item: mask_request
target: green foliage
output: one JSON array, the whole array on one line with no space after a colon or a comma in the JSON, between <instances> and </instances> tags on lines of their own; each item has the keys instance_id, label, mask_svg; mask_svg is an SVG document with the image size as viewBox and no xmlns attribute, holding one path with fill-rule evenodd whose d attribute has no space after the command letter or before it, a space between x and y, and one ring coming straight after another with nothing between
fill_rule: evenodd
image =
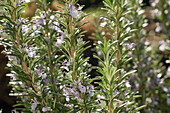
<instances>
[{"instance_id":1,"label":"green foliage","mask_svg":"<svg viewBox=\"0 0 170 113\"><path fill-rule=\"evenodd\" d=\"M148 26L143 15L144 11L141 9L142 5L142 1L134 0L103 0L104 8L102 8L107 14L100 18L100 26L95 25L96 29L95 39L96 43L94 45L97 51L101 55L94 55L94 58L98 59L99 64L96 68L101 75L94 78L90 78L89 71L93 67L88 63L90 58L88 57L84 58L84 53L93 46L93 45L88 46L89 42L83 41L84 33L89 31L82 31L82 27L88 23L83 21L88 15L81 12L82 8L77 5L77 0L63 0L64 8L58 7L63 11L53 11L49 9L52 0L40 0L37 4L38 8L35 13L35 16L31 18L22 18L23 11L28 4L23 1L19 2L18 0L8 0L0 4L2 11L0 15L0 37L0 44L5 47L4 53L6 54L9 60L7 67L12 72L6 75L11 77L10 84L13 88L12 93L9 95L19 97L20 99L14 107L23 112L31 112L35 113L40 112L53 113L51 112L62 113L125 113L146 112L150 112L155 105L155 103L150 103L156 98L164 98L158 103L163 103L166 98L166 93L162 94L163 90L158 89L165 88L163 83L157 83L158 78L162 77L161 80L166 81L167 76L162 76L162 70L165 68L158 69L156 65L161 65L157 59L161 59L163 57L156 56L156 52L150 51L150 45L146 43L144 27ZM162 105L154 109L164 109ZM153 87L151 83L159 85ZM96 17L96 24L98 20ZM162 22L164 19L160 18Z\"/></svg>"},{"instance_id":2,"label":"green foliage","mask_svg":"<svg viewBox=\"0 0 170 113\"><path fill-rule=\"evenodd\" d=\"M99 56L94 56L101 62L102 66L102 68L98 67L98 71L103 75L102 79L102 83L98 82L99 86L102 88L103 92L100 92L104 99L102 99L105 103L106 107L102 107L105 111L110 113L125 112L125 111L130 113L135 112L147 106L144 105L138 108L136 108L135 97L134 98L135 94L131 92L131 87L128 82L127 79L130 75L136 72L136 70L134 70L130 72L125 71L124 65L130 61L131 59L128 55L129 50L124 48L127 46L125 44L130 40L128 39L132 38L132 33L136 31L136 30L131 27L133 23L129 20L128 16L132 14L131 9L133 8L129 7L129 3L124 0L120 1L116 0L112 1L113 0L106 0L102 3L104 3L105 8L102 8L107 11L108 16L105 16L101 19L105 22L101 23L101 27L104 27L109 35L108 39L105 38L100 31L100 29L97 30L99 30L96 35L100 41L96 45L98 49L102 52L102 60Z\"/></svg>"}]
</instances>

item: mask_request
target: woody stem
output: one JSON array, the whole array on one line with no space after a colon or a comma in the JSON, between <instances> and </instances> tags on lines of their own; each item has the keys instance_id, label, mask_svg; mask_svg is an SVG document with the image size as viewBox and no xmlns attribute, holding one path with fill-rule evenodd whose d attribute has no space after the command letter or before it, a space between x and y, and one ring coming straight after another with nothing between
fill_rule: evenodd
<instances>
[{"instance_id":1,"label":"woody stem","mask_svg":"<svg viewBox=\"0 0 170 113\"><path fill-rule=\"evenodd\" d=\"M73 43L74 40L72 36L73 32L72 27L73 18L71 16L71 20L69 22L69 27L71 36L71 40ZM75 69L75 65L76 65L74 60L73 68L74 76L74 80L77 80L77 73ZM74 54L74 47L72 42L71 45L71 50L70 51L72 59L73 58L75 57ZM71 0L69 0L69 3L71 3Z\"/></svg>"}]
</instances>

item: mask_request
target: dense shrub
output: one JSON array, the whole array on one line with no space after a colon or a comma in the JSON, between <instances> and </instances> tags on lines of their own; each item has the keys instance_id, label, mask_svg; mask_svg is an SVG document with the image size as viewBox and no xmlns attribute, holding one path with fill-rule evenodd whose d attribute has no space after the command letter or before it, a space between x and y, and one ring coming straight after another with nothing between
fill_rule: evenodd
<instances>
[{"instance_id":1,"label":"dense shrub","mask_svg":"<svg viewBox=\"0 0 170 113\"><path fill-rule=\"evenodd\" d=\"M147 38L148 35L144 28L148 25L147 21L144 15L142 0L103 0L104 6L102 9L107 14L96 19L96 30L94 44L90 45L88 41L83 40L85 32L81 28L89 22L83 21L89 16L82 11L82 6L78 5L76 0L64 0L59 2L63 7L59 6L55 6L60 10L56 11L50 9L51 1L47 0L40 0L35 2L37 6L35 14L32 18L24 18L23 15L25 9L29 4L30 0L5 0L0 6L2 7L0 33L0 44L5 47L3 53L7 55L9 61L7 65L11 73L6 75L11 77L10 83L13 88L10 94L12 96L16 96L20 99L15 106L14 104L15 109L11 112L16 112L19 110L23 112L33 112L37 113L41 112L58 113L101 113L116 113L121 112L125 113L144 112L158 112L156 113L168 112L169 98L169 85L168 87L169 72L166 72L167 68L163 66L160 62L163 56L157 53L158 49L152 49L152 45L148 42ZM157 5L163 12L159 15L155 15L159 17L157 25L156 32L162 32L165 36L164 40L159 43L161 44L158 48L162 51L166 51L166 54L169 54L169 39L168 41L169 33L169 12L165 9L169 7L169 1L160 1L156 0L151 2L151 4L155 9ZM99 65L94 67L89 63L89 57L85 57L86 50L91 49L91 46L95 46L96 53L93 58L98 59ZM90 75L90 72L93 67L97 69L101 76L94 75ZM162 8L158 5L159 2L166 5ZM97 23L100 21L99 26ZM166 19L162 19L166 16ZM90 76L96 76L93 78Z\"/></svg>"}]
</instances>

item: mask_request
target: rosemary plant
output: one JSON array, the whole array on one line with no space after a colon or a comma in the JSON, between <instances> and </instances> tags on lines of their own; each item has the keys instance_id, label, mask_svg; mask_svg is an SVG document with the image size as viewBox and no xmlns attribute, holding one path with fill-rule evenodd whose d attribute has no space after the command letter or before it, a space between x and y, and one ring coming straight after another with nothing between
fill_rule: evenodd
<instances>
[{"instance_id":1,"label":"rosemary plant","mask_svg":"<svg viewBox=\"0 0 170 113\"><path fill-rule=\"evenodd\" d=\"M145 30L143 28L147 26L146 20L143 19L145 19L144 14L143 16L144 10L141 8L142 4L142 0L138 1L136 0L132 0L131 3L131 4L133 7L133 11L131 16L132 16L131 20L134 22L132 27L135 29L138 29L134 32L134 36L131 40L131 43L134 43L134 46L130 48L134 48L134 51L130 54L133 58L133 60L135 64L130 68L137 70L137 72L132 75L130 79L130 83L132 84L132 89L133 91L137 91L136 87L137 89L138 87L139 93L142 97L138 99L142 101L140 101L140 105L143 105L147 103L145 103L146 97L145 92L145 88L143 87L145 83L144 81L146 81L145 74L141 74L144 72L144 68L147 68L148 70L148 67L141 67L146 63L144 62L146 58L143 56L146 51L145 51L146 49L144 43L145 39L144 38L145 34ZM135 81L133 81L134 79L132 79L133 77L135 78ZM127 66L128 68L128 65Z\"/></svg>"},{"instance_id":2,"label":"rosemary plant","mask_svg":"<svg viewBox=\"0 0 170 113\"><path fill-rule=\"evenodd\" d=\"M83 113L92 112L96 107L92 105L96 103L94 97L94 87L91 83L93 80L89 79L88 70L88 64L87 62L89 58L83 58L83 52L90 47L83 47L89 42L84 42L82 39L83 32L80 29L85 23L78 27L77 23L81 21L85 18L86 14L81 11L81 5L79 8L75 8L76 2L75 0L70 1L64 0L63 4L65 5L65 9L60 7L62 12L50 10L51 1L41 0L35 4L39 7L36 11L35 16L31 18L22 18L23 11L27 6L29 4L24 1L16 0L8 0L1 4L1 6L3 9L1 24L3 33L2 32L3 39L2 37L1 43L6 47L4 53L9 57L8 67L11 71L11 74L7 74L12 78L10 83L13 87L13 92L10 94L14 96L20 97L20 99L14 107L19 106L16 110L22 110L22 112L63 112L85 112Z\"/></svg>"},{"instance_id":3,"label":"rosemary plant","mask_svg":"<svg viewBox=\"0 0 170 113\"><path fill-rule=\"evenodd\" d=\"M137 108L136 106L135 99L136 98L140 96L136 96L136 93L132 93L131 91L131 87L127 79L130 75L136 72L136 70L130 71L125 71L124 65L130 61L131 59L128 54L128 53L133 51L131 50L129 51L125 46L127 42L132 36L132 34L135 30L131 27L133 23L131 23L127 16L131 11L131 7L129 7L129 3L125 0L120 1L118 0L104 0L105 9L107 12L107 16L102 17L102 18L104 22L100 25L103 27L107 30L104 37L102 37L102 33L98 32L97 31L97 36L101 38L97 45L98 49L102 52L103 58L101 58L97 56L95 56L101 63L103 67L99 68L98 67L99 72L103 75L101 81L102 79L102 83L98 82L98 83L102 90L102 92L99 92L101 96L101 104L105 104L103 106L103 112L111 113L124 112L129 112L129 113L138 111L139 110L146 106L144 105ZM107 35L109 39L106 39L105 35Z\"/></svg>"},{"instance_id":4,"label":"rosemary plant","mask_svg":"<svg viewBox=\"0 0 170 113\"><path fill-rule=\"evenodd\" d=\"M166 103L165 96L168 91L167 85L165 83L167 76L163 74L163 71L166 70L162 63L160 63L161 59L162 59L162 55L159 55L155 52L159 51L153 47L148 40L147 37L146 31L143 29L148 25L147 21L144 16L144 12L146 12L142 9L143 3L142 5L142 1L133 0L131 1L133 8L131 21L132 20L134 21L133 28L137 29L134 33L134 35L131 41L135 44L134 47L134 52L130 55L134 58L132 63L127 65L127 70L135 69L138 71L132 75L129 80L130 80L130 84L132 85L132 90L135 91L139 90L139 94L143 97L136 100L138 101L140 105L146 104L148 106L140 111L141 112L143 113L148 112L160 112L167 111L167 110L163 108L161 103ZM167 106L166 104L163 105Z\"/></svg>"},{"instance_id":5,"label":"rosemary plant","mask_svg":"<svg viewBox=\"0 0 170 113\"><path fill-rule=\"evenodd\" d=\"M89 63L89 57L85 57L84 52L92 46L87 46L89 42L83 41L85 31L81 31L81 27L88 23L83 20L89 15L82 12L82 6L78 5L78 0L65 0L57 1L64 7L56 6L59 10L55 11L50 9L53 0L4 0L4 2L0 2L2 13L0 13L0 45L4 45L5 49L2 53L6 54L9 60L7 67L12 72L6 75L11 77L10 84L13 87L10 96L16 96L19 98L16 105L14 105L15 109L11 112L28 112L39 113L43 112L48 113L120 113L152 112L154 107L159 108L157 102L158 100L161 105L164 101L159 100L156 98L164 98L168 91L163 82L168 76L163 76L162 71L165 68L158 69L156 65L160 63L154 59L161 58L150 51L150 47L145 38L145 33L143 29L146 24L143 15L141 0L104 0L104 9L108 15L101 17L100 27L96 25L97 31L95 36L98 41L95 45L98 53L101 52L101 56L97 55L93 56L98 59L101 65L97 66L98 71L102 76L98 76L94 79L90 78L89 70L93 67ZM37 8L34 16L26 19L23 15L25 10L31 2L35 3ZM168 35L167 26L162 28ZM167 92L160 96L162 91ZM94 80L100 80L100 82L94 82ZM163 23L164 26L169 23ZM161 87L163 90L158 91Z\"/></svg>"}]
</instances>

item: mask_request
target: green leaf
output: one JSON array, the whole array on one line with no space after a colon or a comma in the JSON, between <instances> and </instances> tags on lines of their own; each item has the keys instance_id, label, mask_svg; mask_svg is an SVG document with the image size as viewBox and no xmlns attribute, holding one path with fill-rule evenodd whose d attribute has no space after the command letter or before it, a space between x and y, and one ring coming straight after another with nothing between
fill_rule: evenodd
<instances>
[{"instance_id":1,"label":"green leaf","mask_svg":"<svg viewBox=\"0 0 170 113\"><path fill-rule=\"evenodd\" d=\"M34 85L35 81L35 75L33 73L31 79L32 77L32 82Z\"/></svg>"},{"instance_id":2,"label":"green leaf","mask_svg":"<svg viewBox=\"0 0 170 113\"><path fill-rule=\"evenodd\" d=\"M99 67L97 67L98 71L102 74L107 81L108 81L107 77L103 69Z\"/></svg>"},{"instance_id":3,"label":"green leaf","mask_svg":"<svg viewBox=\"0 0 170 113\"><path fill-rule=\"evenodd\" d=\"M102 89L106 91L107 93L107 89L106 86L99 82L95 82L93 83L97 84L102 87Z\"/></svg>"},{"instance_id":4,"label":"green leaf","mask_svg":"<svg viewBox=\"0 0 170 113\"><path fill-rule=\"evenodd\" d=\"M79 59L78 64L77 68L78 67L80 67L86 62L88 62L89 58L90 57L88 57L80 61Z\"/></svg>"},{"instance_id":5,"label":"green leaf","mask_svg":"<svg viewBox=\"0 0 170 113\"><path fill-rule=\"evenodd\" d=\"M11 23L15 25L17 25L9 18L11 17L8 17L4 15L5 16L0 16L0 18L5 18L6 19Z\"/></svg>"},{"instance_id":6,"label":"green leaf","mask_svg":"<svg viewBox=\"0 0 170 113\"><path fill-rule=\"evenodd\" d=\"M112 85L116 76L113 75L115 75L122 70L120 69L116 70L111 76L111 83L110 84Z\"/></svg>"},{"instance_id":7,"label":"green leaf","mask_svg":"<svg viewBox=\"0 0 170 113\"><path fill-rule=\"evenodd\" d=\"M133 112L134 113L148 106L144 105L143 105L141 106L136 108Z\"/></svg>"},{"instance_id":8,"label":"green leaf","mask_svg":"<svg viewBox=\"0 0 170 113\"><path fill-rule=\"evenodd\" d=\"M132 70L134 71L131 71L125 74L121 79L121 81L125 79L127 77L136 72L136 70Z\"/></svg>"},{"instance_id":9,"label":"green leaf","mask_svg":"<svg viewBox=\"0 0 170 113\"><path fill-rule=\"evenodd\" d=\"M112 52L109 60L110 65L111 63L111 62L115 56L115 54L116 54L118 50L116 49L113 53Z\"/></svg>"},{"instance_id":10,"label":"green leaf","mask_svg":"<svg viewBox=\"0 0 170 113\"><path fill-rule=\"evenodd\" d=\"M93 54L94 58L95 58L99 60L103 65L105 67L106 67L105 62L104 64L103 60L101 60L98 56L94 55Z\"/></svg>"}]
</instances>

